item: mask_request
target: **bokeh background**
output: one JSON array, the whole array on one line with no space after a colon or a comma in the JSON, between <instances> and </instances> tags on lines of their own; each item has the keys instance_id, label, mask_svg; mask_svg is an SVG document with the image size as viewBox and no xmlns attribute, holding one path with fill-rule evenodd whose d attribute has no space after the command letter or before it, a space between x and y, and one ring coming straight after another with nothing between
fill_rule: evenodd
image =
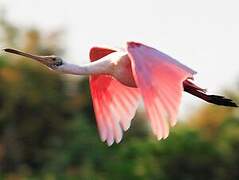
<instances>
[{"instance_id":1,"label":"bokeh background","mask_svg":"<svg viewBox=\"0 0 239 180\"><path fill-rule=\"evenodd\" d=\"M179 179L187 180L194 179L214 179L218 180L239 179L239 111L235 108L226 108L207 104L185 93L183 97L179 122L166 140L159 141L153 136L142 108L139 109L130 129L125 133L123 141L110 147L100 142L97 132L89 89L88 78L83 77L60 75L38 64L27 59L0 52L0 179L14 180L37 179L53 180L57 179L160 179L164 180ZM203 1L199 2L183 1L178 2L172 1L109 1L105 0L99 1L60 1L0 0L0 47L12 47L43 55L56 54L76 63L84 63L88 61L88 52L90 47L94 45L106 44L118 47L128 40L143 41L178 58L200 72L196 77L197 82L209 88L210 92L222 94L239 102L239 65L238 61L239 23L239 15L237 11L237 1Z\"/></svg>"}]
</instances>

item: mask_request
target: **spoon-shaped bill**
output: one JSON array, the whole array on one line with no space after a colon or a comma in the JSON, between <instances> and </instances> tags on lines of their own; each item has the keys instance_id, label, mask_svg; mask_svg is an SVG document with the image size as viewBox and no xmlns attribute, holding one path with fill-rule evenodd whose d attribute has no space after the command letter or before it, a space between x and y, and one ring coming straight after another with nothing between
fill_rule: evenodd
<instances>
[{"instance_id":1,"label":"spoon-shaped bill","mask_svg":"<svg viewBox=\"0 0 239 180\"><path fill-rule=\"evenodd\" d=\"M43 59L43 57L35 55L28 53L18 50L10 48L4 48L3 51L14 54L30 58L38 61L42 61Z\"/></svg>"}]
</instances>

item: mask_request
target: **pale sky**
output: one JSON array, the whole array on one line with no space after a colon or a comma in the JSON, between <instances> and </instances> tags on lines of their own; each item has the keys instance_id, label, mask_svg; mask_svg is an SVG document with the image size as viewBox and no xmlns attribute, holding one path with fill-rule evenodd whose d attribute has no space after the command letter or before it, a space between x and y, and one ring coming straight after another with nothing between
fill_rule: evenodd
<instances>
[{"instance_id":1,"label":"pale sky","mask_svg":"<svg viewBox=\"0 0 239 180\"><path fill-rule=\"evenodd\" d=\"M64 29L66 33L65 43L66 53L64 58L72 62L83 63L88 61L88 52L91 47L97 45L105 45L117 47L125 47L125 42L131 40L145 43L158 49L187 65L198 72L194 79L202 86L206 88L212 93L217 93L226 88L230 89L239 79L239 1L235 0L202 0L198 1L192 0L118 0L61 0L0 0L0 6L3 6L7 11L6 17L13 23L21 27L36 27L40 29L44 32L60 29ZM192 109L197 106L198 100L189 95L184 94L182 108L190 105Z\"/></svg>"}]
</instances>

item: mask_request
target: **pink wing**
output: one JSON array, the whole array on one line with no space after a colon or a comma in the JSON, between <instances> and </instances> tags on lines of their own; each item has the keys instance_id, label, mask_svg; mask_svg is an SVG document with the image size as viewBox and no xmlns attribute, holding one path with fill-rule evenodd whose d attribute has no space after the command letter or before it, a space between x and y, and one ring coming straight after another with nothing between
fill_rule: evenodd
<instances>
[{"instance_id":1,"label":"pink wing","mask_svg":"<svg viewBox=\"0 0 239 180\"><path fill-rule=\"evenodd\" d=\"M178 110L183 89L183 81L188 78L192 77L196 72L185 66L167 55L162 53L157 50L139 43L129 42L127 48L129 56L131 60L134 77L137 85L143 98L146 111L149 117L151 125L153 132L157 137L159 139L168 137L169 131L169 124L173 127L176 123L176 117Z\"/></svg>"},{"instance_id":2,"label":"pink wing","mask_svg":"<svg viewBox=\"0 0 239 180\"><path fill-rule=\"evenodd\" d=\"M122 84L116 80L111 76L105 75L91 75L90 78L90 86L94 109L95 113L100 136L102 141L107 141L107 145L112 145L114 141L118 144L121 140L123 135L123 130L126 131L130 126L131 121L135 114L136 110L138 106L139 98L140 96L137 89L128 87ZM115 51L110 49L109 49L95 47L90 50L90 57L91 61L97 60Z\"/></svg>"}]
</instances>

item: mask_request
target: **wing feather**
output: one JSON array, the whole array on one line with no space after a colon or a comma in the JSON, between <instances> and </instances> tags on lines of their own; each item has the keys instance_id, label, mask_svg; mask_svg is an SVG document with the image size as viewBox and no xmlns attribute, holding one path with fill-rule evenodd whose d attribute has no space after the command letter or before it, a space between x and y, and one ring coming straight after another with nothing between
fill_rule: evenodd
<instances>
[{"instance_id":1,"label":"wing feather","mask_svg":"<svg viewBox=\"0 0 239 180\"><path fill-rule=\"evenodd\" d=\"M183 81L188 78L192 78L192 77L196 72L170 57L157 50L142 44L133 42L129 42L127 48L128 54L131 60L134 78L142 96L143 96L144 104L147 114L150 120L151 125L153 132L157 137L159 139L163 138L167 138L169 133L169 125L174 126L176 123L176 118L178 111L181 97L183 89Z\"/></svg>"},{"instance_id":2,"label":"wing feather","mask_svg":"<svg viewBox=\"0 0 239 180\"><path fill-rule=\"evenodd\" d=\"M140 95L137 88L131 88L124 85L119 82L111 76L107 75L92 75L90 78L90 86L92 97L94 109L96 117L97 124L100 136L102 141L106 141L109 146L112 145L114 141L118 144L121 140L123 135L123 130L126 131L130 126L131 121L135 114L139 103ZM91 61L97 60L115 51L110 49L96 47L91 49L90 56Z\"/></svg>"}]
</instances>

